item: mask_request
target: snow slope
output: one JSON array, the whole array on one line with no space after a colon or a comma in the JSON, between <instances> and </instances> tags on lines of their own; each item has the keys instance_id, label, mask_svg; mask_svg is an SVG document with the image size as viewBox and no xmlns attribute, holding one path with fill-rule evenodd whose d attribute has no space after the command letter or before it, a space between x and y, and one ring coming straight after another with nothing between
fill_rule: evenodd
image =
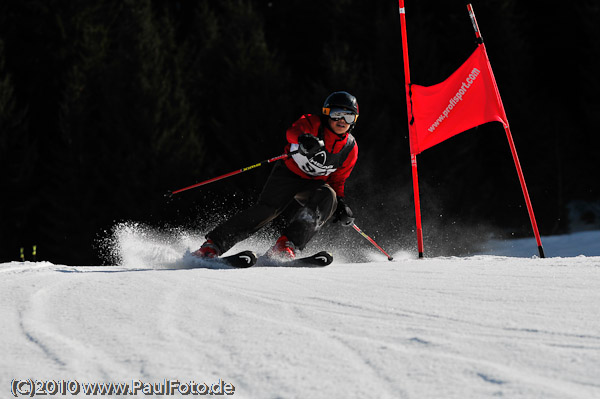
<instances>
[{"instance_id":1,"label":"snow slope","mask_svg":"<svg viewBox=\"0 0 600 399\"><path fill-rule=\"evenodd\" d=\"M378 255L370 263L335 263L324 269L260 268L229 270L167 268L186 241L164 243L130 232L119 239L121 266L64 266L44 262L0 263L0 357L0 397L9 398L14 379L74 381L81 385L98 382L166 385L170 381L205 383L217 390L226 383L235 398L587 398L600 398L600 281L599 232L588 232L578 237L544 238L547 259L487 255L417 260L412 255L397 253L393 263ZM532 241L518 240L507 243L491 242L489 253L519 254L525 244L530 257ZM87 396L81 390L75 397L135 397L124 395ZM152 259L140 259L141 247ZM174 394L165 397L199 397ZM572 243L585 243L579 250ZM139 389L136 397L147 397Z\"/></svg>"}]
</instances>

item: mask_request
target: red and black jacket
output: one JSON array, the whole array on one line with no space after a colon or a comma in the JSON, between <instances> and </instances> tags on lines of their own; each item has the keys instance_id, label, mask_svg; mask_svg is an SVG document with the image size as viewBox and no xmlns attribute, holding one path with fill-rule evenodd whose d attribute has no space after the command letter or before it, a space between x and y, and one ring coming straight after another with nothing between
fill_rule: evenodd
<instances>
[{"instance_id":1,"label":"red and black jacket","mask_svg":"<svg viewBox=\"0 0 600 399\"><path fill-rule=\"evenodd\" d=\"M311 134L324 140L324 149L313 156L309 159L298 152L284 162L287 168L303 178L323 180L333 188L338 197L344 197L344 183L351 173L358 157L358 147L354 138L350 133L338 135L331 131L322 121L320 116L308 114L301 117L288 129L286 135L288 143L286 147L286 153L298 149L298 138L304 134Z\"/></svg>"}]
</instances>

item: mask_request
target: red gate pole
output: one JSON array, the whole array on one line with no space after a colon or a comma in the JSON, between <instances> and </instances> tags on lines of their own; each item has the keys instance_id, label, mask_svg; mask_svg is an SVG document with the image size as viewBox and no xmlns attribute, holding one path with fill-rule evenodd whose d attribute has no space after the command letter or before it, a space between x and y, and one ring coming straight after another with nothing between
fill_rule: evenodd
<instances>
[{"instance_id":1,"label":"red gate pole","mask_svg":"<svg viewBox=\"0 0 600 399\"><path fill-rule=\"evenodd\" d=\"M541 258L545 258L545 256L539 232L530 198L528 192L524 177L514 143L509 126L507 123L504 127L506 132L507 137L511 151L515 165L526 204L528 212L532 227L536 240L540 257Z\"/></svg>"},{"instance_id":2,"label":"red gate pole","mask_svg":"<svg viewBox=\"0 0 600 399\"><path fill-rule=\"evenodd\" d=\"M508 120L505 115L505 123L503 124L507 137L512 156L514 161L520 183L526 204L533 231L535 236L540 257L545 258L544 252L538 228L533 209L529 195L520 163L516 150L508 122ZM467 7L475 33L478 44L483 47L485 57L487 66L490 70L497 98L504 114L505 114L503 104L495 80L493 72L491 70L491 65L487 55L483 41L475 16L474 11L471 4L468 4Z\"/></svg>"},{"instance_id":3,"label":"red gate pole","mask_svg":"<svg viewBox=\"0 0 600 399\"><path fill-rule=\"evenodd\" d=\"M417 161L416 156L418 152L416 144L416 134L414 130L412 111L412 105L410 91L410 84L411 86L409 63L405 13L404 0L399 0L399 9L401 28L403 55L405 79L405 87L407 107L409 136L411 159L414 199L416 223L416 227L418 250L418 257L423 258L424 253L423 236L421 220L420 199L419 192L417 166Z\"/></svg>"}]
</instances>

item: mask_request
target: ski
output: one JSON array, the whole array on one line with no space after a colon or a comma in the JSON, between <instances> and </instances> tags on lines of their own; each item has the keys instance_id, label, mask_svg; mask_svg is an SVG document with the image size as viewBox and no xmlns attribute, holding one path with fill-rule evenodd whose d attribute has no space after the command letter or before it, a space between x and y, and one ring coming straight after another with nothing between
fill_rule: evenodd
<instances>
[{"instance_id":1,"label":"ski","mask_svg":"<svg viewBox=\"0 0 600 399\"><path fill-rule=\"evenodd\" d=\"M252 266L256 264L257 260L256 254L252 251L247 250L232 255L216 258L219 260L233 267L238 268L247 268Z\"/></svg>"},{"instance_id":2,"label":"ski","mask_svg":"<svg viewBox=\"0 0 600 399\"><path fill-rule=\"evenodd\" d=\"M256 254L252 251L246 250L231 255L214 258L202 258L194 256L187 252L183 257L192 263L189 267L204 267L210 265L221 266L227 266L235 268L247 268L256 264L257 260Z\"/></svg>"},{"instance_id":3,"label":"ski","mask_svg":"<svg viewBox=\"0 0 600 399\"><path fill-rule=\"evenodd\" d=\"M290 260L280 260L265 256L259 257L256 266L292 267L324 267L332 263L333 259L333 255L326 251L322 251L309 256L301 257Z\"/></svg>"},{"instance_id":4,"label":"ski","mask_svg":"<svg viewBox=\"0 0 600 399\"><path fill-rule=\"evenodd\" d=\"M254 266L277 267L324 267L332 263L334 257L329 252L323 251L314 254L310 256L301 257L290 260L281 260L265 256L257 257L253 251L246 250L231 255L214 258L201 258L193 256L189 252L183 257L186 261L186 268L196 268L200 267L217 268L227 267L238 268L248 268Z\"/></svg>"}]
</instances>

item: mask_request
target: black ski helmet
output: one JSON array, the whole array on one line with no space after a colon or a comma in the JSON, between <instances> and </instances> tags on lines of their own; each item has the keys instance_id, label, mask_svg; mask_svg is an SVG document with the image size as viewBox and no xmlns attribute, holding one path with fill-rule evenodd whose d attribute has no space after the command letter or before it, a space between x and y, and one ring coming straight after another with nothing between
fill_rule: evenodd
<instances>
[{"instance_id":1,"label":"black ski helmet","mask_svg":"<svg viewBox=\"0 0 600 399\"><path fill-rule=\"evenodd\" d=\"M359 107L357 101L355 97L349 93L344 91L339 91L331 94L327 97L323 105L322 111L323 115L329 115L331 108L338 108L347 109L351 111L356 114L355 122L358 117L359 113Z\"/></svg>"}]
</instances>

